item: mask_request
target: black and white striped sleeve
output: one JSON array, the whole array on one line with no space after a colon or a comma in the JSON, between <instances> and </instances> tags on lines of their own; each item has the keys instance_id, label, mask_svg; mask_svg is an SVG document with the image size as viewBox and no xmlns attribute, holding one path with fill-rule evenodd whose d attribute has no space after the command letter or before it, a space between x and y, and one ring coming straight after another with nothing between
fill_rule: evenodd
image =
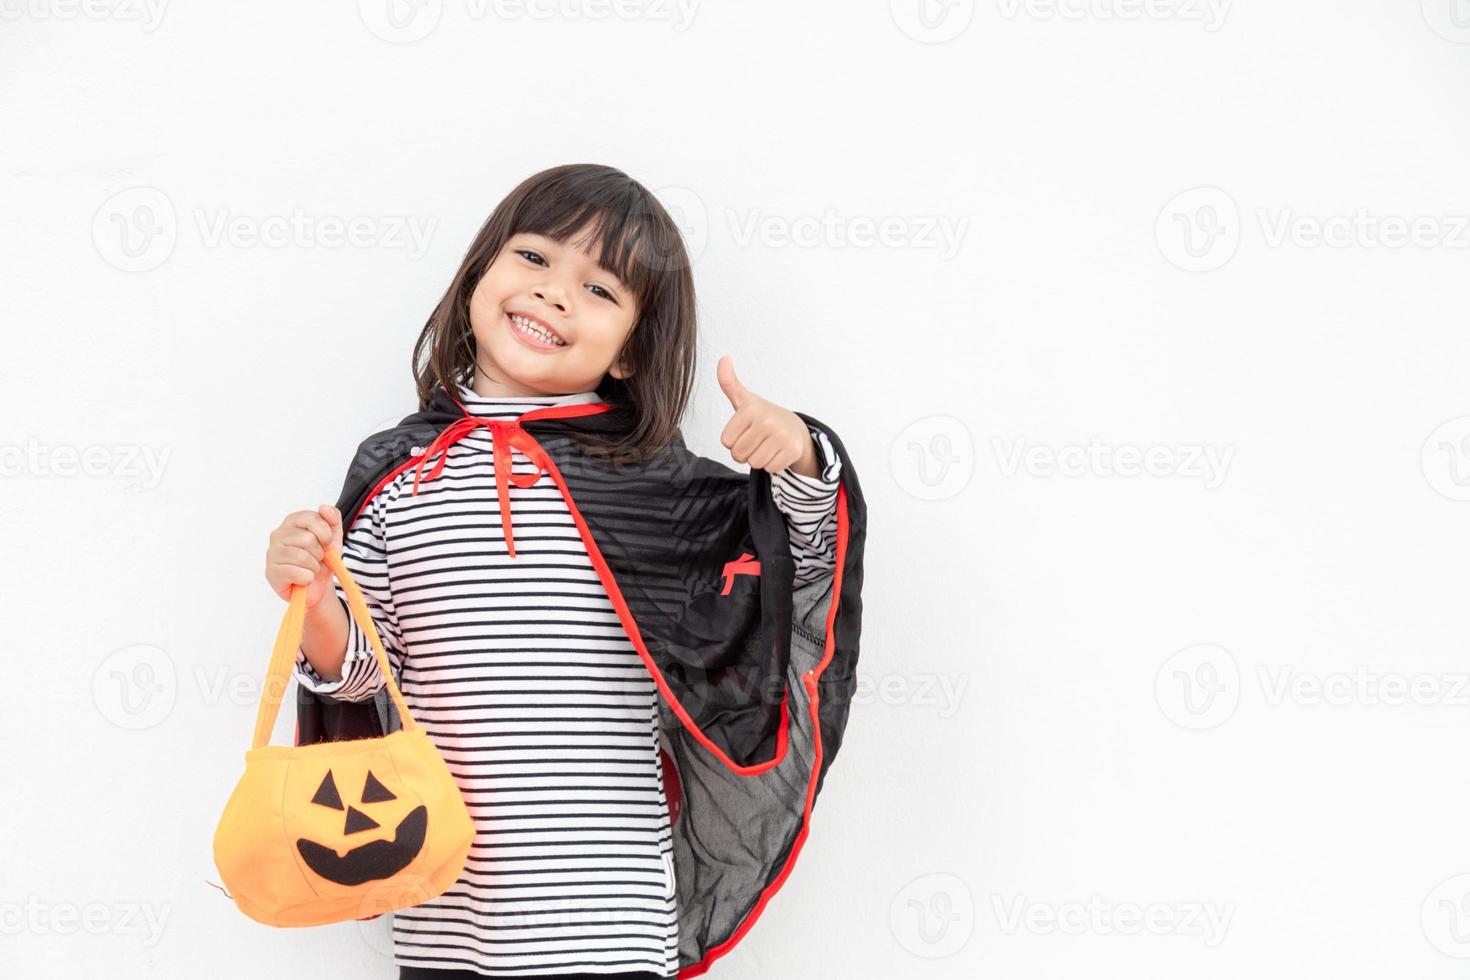
<instances>
[{"instance_id":1,"label":"black and white striped sleeve","mask_svg":"<svg viewBox=\"0 0 1470 980\"><path fill-rule=\"evenodd\" d=\"M393 669L401 673L405 649L401 637L391 590L381 503L383 497L379 494L362 512L345 535L341 554L343 562L362 593ZM332 578L338 599L348 616L348 640L341 678L335 681L325 681L298 648L293 676L308 690L339 700L356 702L368 700L384 686L384 679L367 636L349 612L343 585Z\"/></svg>"},{"instance_id":2,"label":"black and white striped sleeve","mask_svg":"<svg viewBox=\"0 0 1470 980\"><path fill-rule=\"evenodd\" d=\"M812 581L831 571L835 567L836 501L840 480L841 460L834 451L827 436L818 429L809 428L818 450L819 476L809 477L793 472L789 467L771 474L771 486L774 503L786 518L795 570L795 581L797 585Z\"/></svg>"}]
</instances>

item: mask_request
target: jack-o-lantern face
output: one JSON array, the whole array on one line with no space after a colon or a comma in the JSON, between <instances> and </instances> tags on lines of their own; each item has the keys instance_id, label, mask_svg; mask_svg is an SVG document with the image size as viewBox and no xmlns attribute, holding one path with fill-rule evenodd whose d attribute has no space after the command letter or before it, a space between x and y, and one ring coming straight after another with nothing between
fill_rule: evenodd
<instances>
[{"instance_id":1,"label":"jack-o-lantern face","mask_svg":"<svg viewBox=\"0 0 1470 980\"><path fill-rule=\"evenodd\" d=\"M423 847L427 829L427 807L419 804L398 823L393 840L375 840L338 855L333 848L305 838L297 839L297 848L308 867L323 878L346 886L389 878L409 865ZM380 824L358 808L343 803L330 769L310 803L345 812L343 835L348 836L380 828ZM363 805L392 801L397 798L368 770L360 800Z\"/></svg>"}]
</instances>

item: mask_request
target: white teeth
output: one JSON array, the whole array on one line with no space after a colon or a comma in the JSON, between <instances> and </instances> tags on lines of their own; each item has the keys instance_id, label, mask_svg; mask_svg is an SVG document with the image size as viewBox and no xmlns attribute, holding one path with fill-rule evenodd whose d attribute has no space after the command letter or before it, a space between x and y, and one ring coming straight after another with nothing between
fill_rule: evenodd
<instances>
[{"instance_id":1,"label":"white teeth","mask_svg":"<svg viewBox=\"0 0 1470 980\"><path fill-rule=\"evenodd\" d=\"M566 342L559 339L532 321L516 315L509 316L517 328L547 343L559 346L564 346Z\"/></svg>"}]
</instances>

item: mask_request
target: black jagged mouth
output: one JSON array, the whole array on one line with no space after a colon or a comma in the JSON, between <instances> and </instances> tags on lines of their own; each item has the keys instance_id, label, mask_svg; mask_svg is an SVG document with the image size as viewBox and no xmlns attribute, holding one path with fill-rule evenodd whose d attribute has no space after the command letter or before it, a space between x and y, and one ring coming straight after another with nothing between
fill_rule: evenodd
<instances>
[{"instance_id":1,"label":"black jagged mouth","mask_svg":"<svg viewBox=\"0 0 1470 980\"><path fill-rule=\"evenodd\" d=\"M393 841L376 840L352 849L342 855L315 841L300 838L297 842L298 850L308 867L320 877L342 885L354 885L388 878L407 867L422 850L427 830L427 806L419 805L398 824Z\"/></svg>"}]
</instances>

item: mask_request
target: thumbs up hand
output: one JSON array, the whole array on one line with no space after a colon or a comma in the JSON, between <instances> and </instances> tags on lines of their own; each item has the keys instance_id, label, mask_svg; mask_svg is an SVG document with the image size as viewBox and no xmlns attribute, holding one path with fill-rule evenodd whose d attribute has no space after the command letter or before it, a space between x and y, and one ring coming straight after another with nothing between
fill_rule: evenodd
<instances>
[{"instance_id":1,"label":"thumbs up hand","mask_svg":"<svg viewBox=\"0 0 1470 980\"><path fill-rule=\"evenodd\" d=\"M816 445L806 422L793 412L774 404L746 389L735 375L732 356L725 354L717 364L717 379L735 412L721 433L721 443L730 450L733 460L773 473L789 467L801 476L816 477L819 473Z\"/></svg>"}]
</instances>

